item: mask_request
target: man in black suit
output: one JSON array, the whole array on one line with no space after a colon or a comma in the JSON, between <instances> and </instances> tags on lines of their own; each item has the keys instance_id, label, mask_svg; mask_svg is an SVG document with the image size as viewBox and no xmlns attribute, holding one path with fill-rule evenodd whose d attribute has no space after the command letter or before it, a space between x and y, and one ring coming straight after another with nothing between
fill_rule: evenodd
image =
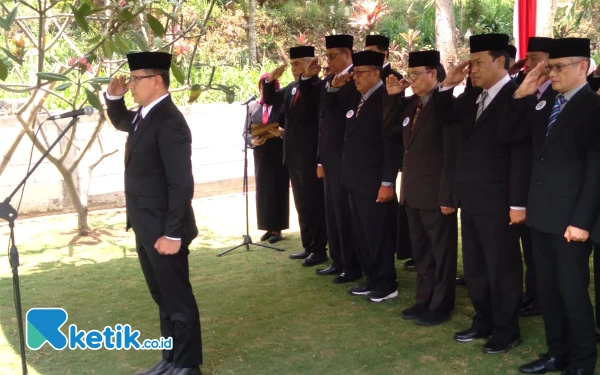
<instances>
[{"instance_id":1,"label":"man in black suit","mask_svg":"<svg viewBox=\"0 0 600 375\"><path fill-rule=\"evenodd\" d=\"M392 216L390 220L392 235L394 242L394 247L396 250L398 260L408 259L404 264L405 268L412 271L415 270L414 262L412 259L412 253L407 214L403 204L397 204L392 211ZM403 79L402 75L391 67L389 60L389 38L382 35L367 35L364 50L374 51L382 53L385 55L382 77L383 82L391 75L395 76L399 81ZM386 119L391 119L395 116L390 116L387 106L384 106L384 127L389 130L395 125L389 124ZM399 171L402 172L402 164L400 159L399 167ZM404 91L397 95L404 97Z\"/></svg>"},{"instance_id":2,"label":"man in black suit","mask_svg":"<svg viewBox=\"0 0 600 375\"><path fill-rule=\"evenodd\" d=\"M527 207L527 223L531 228L539 292L546 332L548 352L540 358L521 367L520 372L528 374L537 374L560 370L566 375L593 375L597 358L594 315L588 291L589 279L589 258L591 251L590 232L600 211L600 152L588 135L596 131L600 118L598 95L591 90L587 82L590 54L590 41L582 37L552 40L548 64L541 62L527 77L516 92L508 110L509 119L520 119L528 111L534 113L528 122L522 124L530 133L533 145L533 167ZM543 80L543 69L547 72L551 80L553 89L559 93L553 101L535 103L532 97Z\"/></svg>"},{"instance_id":3,"label":"man in black suit","mask_svg":"<svg viewBox=\"0 0 600 375\"><path fill-rule=\"evenodd\" d=\"M286 69L287 64L282 65L271 72L263 87L264 99L265 103L275 105L283 104L283 119L285 123L284 142L284 159L287 163L296 207L298 214L303 248L302 252L290 255L290 259L304 259L301 265L308 267L323 263L327 260L326 248L327 244L327 238L323 190L323 184L314 172L317 161L318 131L318 120L317 116L318 102L315 98L301 93L299 86L299 78L306 68L307 64L314 56L314 47L310 46L291 47L289 53L291 68L295 80L279 91L275 89L275 83ZM317 79L313 77L310 81L314 83Z\"/></svg>"},{"instance_id":4,"label":"man in black suit","mask_svg":"<svg viewBox=\"0 0 600 375\"><path fill-rule=\"evenodd\" d=\"M332 35L325 38L327 61L331 74L321 80L317 80L317 76L320 71L318 59L314 59L309 64L300 81L300 94L313 98L319 102L318 112L318 164L316 170L317 176L324 179L326 216L329 249L333 261L331 266L324 269L317 269L317 275L338 275L333 279L333 283L347 283L358 279L363 276L357 257L357 245L349 240L351 222L347 191L341 183L340 174L345 124L345 113L326 104L325 94L335 75L345 72L352 71L352 57L353 37L349 35ZM343 101L359 101L359 95L355 87L354 82L350 81L341 89L339 94Z\"/></svg>"},{"instance_id":5,"label":"man in black suit","mask_svg":"<svg viewBox=\"0 0 600 375\"><path fill-rule=\"evenodd\" d=\"M159 308L161 336L173 338L173 350L163 350L163 359L151 368L138 373L145 375L199 375L202 355L200 322L198 309L189 279L188 255L190 243L198 234L191 202L194 192L194 182L191 163L191 133L184 117L174 104L168 91L171 54L156 52L142 52L127 55L130 72L129 82L123 77L113 78L106 93L107 113L115 128L128 133L125 152L125 188L127 219L127 229L134 228L137 254L151 295ZM130 90L140 109L136 112L128 111L122 97Z\"/></svg>"},{"instance_id":6,"label":"man in black suit","mask_svg":"<svg viewBox=\"0 0 600 375\"><path fill-rule=\"evenodd\" d=\"M441 115L450 103L447 96L440 98L438 91L439 84L445 79L445 71L440 62L440 55L438 51L410 52L408 59L408 69L406 82L410 83L414 95L406 99L404 111L398 120L403 126L402 138L404 143L403 170L400 193L400 203L406 206L408 217L414 259L417 270L416 304L400 312L403 318L425 326L436 326L448 320L455 304L455 284L457 261L457 218L454 194L454 176L456 161L456 141L454 128L446 123ZM387 90L389 95L397 95L407 87L395 78L389 77L387 81Z\"/></svg>"},{"instance_id":7,"label":"man in black suit","mask_svg":"<svg viewBox=\"0 0 600 375\"><path fill-rule=\"evenodd\" d=\"M508 36L503 34L474 35L470 39L470 61L461 63L448 74L440 89L444 95L452 95L450 88L463 81L467 73L466 68L470 64L470 76L474 87L466 90L454 103L454 115L459 127L459 153L455 177L455 189L458 206L461 210L461 220L464 273L467 288L476 314L469 329L455 334L455 341L464 342L491 337L482 349L488 354L503 353L521 343L518 316L522 291L522 264L516 228L508 223L517 224L524 222L527 196L526 184L527 174L522 161L527 158L519 144L503 141L500 136L502 114L516 87L508 72L509 57L507 52Z\"/></svg>"},{"instance_id":8,"label":"man in black suit","mask_svg":"<svg viewBox=\"0 0 600 375\"><path fill-rule=\"evenodd\" d=\"M525 292L523 293L520 314L521 317L537 316L542 314L541 305L538 298L536 277L531 238L531 231L527 225L521 224L516 226L520 239L526 270L524 277L525 283ZM551 38L539 37L530 37L528 41L528 49L526 54L525 67L525 72L531 71L541 62L548 63ZM546 81L542 83L535 94L535 100L538 102L544 102L548 103L553 101L557 94L552 88L550 78L546 76ZM531 167L531 157L529 157L526 166ZM551 107L549 105L545 110L549 111ZM531 172L529 167L528 174Z\"/></svg>"},{"instance_id":9,"label":"man in black suit","mask_svg":"<svg viewBox=\"0 0 600 375\"><path fill-rule=\"evenodd\" d=\"M346 112L346 120L340 173L342 185L348 190L352 221L351 241L357 246L360 265L366 276L366 283L351 287L349 293L356 296L364 296L366 300L373 302L382 302L398 296L392 239L390 235L389 216L393 207L395 194L393 183L397 177L398 169L396 153L398 149L391 138L385 135L383 124L383 104L385 89L381 76L384 55L374 51L363 51L353 54L353 72L343 73L335 77L327 93L327 105ZM341 94L344 86L353 78L360 97L349 102Z\"/></svg>"}]
</instances>

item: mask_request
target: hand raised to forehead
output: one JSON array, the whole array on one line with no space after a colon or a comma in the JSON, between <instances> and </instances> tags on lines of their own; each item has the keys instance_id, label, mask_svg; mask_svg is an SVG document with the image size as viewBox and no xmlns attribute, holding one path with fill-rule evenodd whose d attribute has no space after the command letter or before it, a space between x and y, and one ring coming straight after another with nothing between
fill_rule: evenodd
<instances>
[{"instance_id":1,"label":"hand raised to forehead","mask_svg":"<svg viewBox=\"0 0 600 375\"><path fill-rule=\"evenodd\" d=\"M386 79L386 88L389 96L390 95L397 95L401 93L407 88L409 87L409 83L405 79L399 80L396 76L392 75L389 75Z\"/></svg>"},{"instance_id":2,"label":"hand raised to forehead","mask_svg":"<svg viewBox=\"0 0 600 375\"><path fill-rule=\"evenodd\" d=\"M519 99L531 95L535 94L537 90L548 78L546 71L546 63L542 61L543 62L538 63L536 67L527 73L524 80L516 91L515 90L514 98Z\"/></svg>"},{"instance_id":3,"label":"hand raised to forehead","mask_svg":"<svg viewBox=\"0 0 600 375\"><path fill-rule=\"evenodd\" d=\"M124 96L127 92L129 90L126 77L122 75L120 75L112 78L107 89L108 94L114 96Z\"/></svg>"},{"instance_id":4,"label":"hand raised to forehead","mask_svg":"<svg viewBox=\"0 0 600 375\"><path fill-rule=\"evenodd\" d=\"M347 72L345 73L341 73L335 76L332 81L331 86L334 87L341 87L343 86L351 80L354 75L354 72Z\"/></svg>"}]
</instances>

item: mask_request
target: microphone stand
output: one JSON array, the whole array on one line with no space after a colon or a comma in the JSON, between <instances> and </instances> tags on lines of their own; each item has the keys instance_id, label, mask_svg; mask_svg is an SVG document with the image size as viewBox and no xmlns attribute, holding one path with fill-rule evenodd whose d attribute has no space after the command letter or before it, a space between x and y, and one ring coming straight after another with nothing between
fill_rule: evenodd
<instances>
[{"instance_id":1,"label":"microphone stand","mask_svg":"<svg viewBox=\"0 0 600 375\"><path fill-rule=\"evenodd\" d=\"M246 103L246 121L243 134L244 140L244 166L243 189L243 193L245 197L246 215L246 233L243 237L243 242L238 245L216 255L220 257L234 250L243 246L246 246L246 250L249 251L251 245L267 248L282 252L286 250L275 247L258 243L253 243L253 242L249 234L249 209L248 186L248 147L247 140L250 130L248 124L248 120L250 116L248 103Z\"/></svg>"},{"instance_id":2,"label":"microphone stand","mask_svg":"<svg viewBox=\"0 0 600 375\"><path fill-rule=\"evenodd\" d=\"M77 122L78 117L74 117L58 137L43 154L33 167L22 180L13 191L0 205L0 218L8 222L10 230L10 242L9 261L13 277L13 285L15 305L18 327L19 335L20 353L23 375L27 375L28 373L26 361L23 322L18 268L20 264L18 250L15 241L14 231L15 221L18 215L17 211L10 205L10 201L42 162L73 125Z\"/></svg>"}]
</instances>

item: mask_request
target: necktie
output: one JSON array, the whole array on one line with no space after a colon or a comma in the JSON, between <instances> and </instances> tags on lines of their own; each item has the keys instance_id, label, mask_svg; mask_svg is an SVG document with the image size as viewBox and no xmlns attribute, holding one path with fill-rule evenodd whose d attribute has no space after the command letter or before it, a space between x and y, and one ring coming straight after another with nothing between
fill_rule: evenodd
<instances>
[{"instance_id":1,"label":"necktie","mask_svg":"<svg viewBox=\"0 0 600 375\"><path fill-rule=\"evenodd\" d=\"M359 104L357 108L356 115L356 117L358 117L360 110L363 105L365 101L364 102L364 98L361 97L360 103Z\"/></svg>"},{"instance_id":2,"label":"necktie","mask_svg":"<svg viewBox=\"0 0 600 375\"><path fill-rule=\"evenodd\" d=\"M561 94L560 94L555 98L555 103L552 109L549 121L547 128L547 132L546 135L547 137L552 127L556 121L560 113L562 104L566 103L566 98Z\"/></svg>"},{"instance_id":3,"label":"necktie","mask_svg":"<svg viewBox=\"0 0 600 375\"><path fill-rule=\"evenodd\" d=\"M262 110L263 110L262 115L262 124L267 124L268 122L269 117L269 113L268 106L265 104L264 103Z\"/></svg>"},{"instance_id":4,"label":"necktie","mask_svg":"<svg viewBox=\"0 0 600 375\"><path fill-rule=\"evenodd\" d=\"M419 101L417 105L409 131L410 137L413 134L415 129L416 129L416 125L419 114L423 107L423 102L421 101Z\"/></svg>"},{"instance_id":5,"label":"necktie","mask_svg":"<svg viewBox=\"0 0 600 375\"><path fill-rule=\"evenodd\" d=\"M300 93L300 92L298 89L294 97L292 105L292 109L295 105L297 100L298 100Z\"/></svg>"},{"instance_id":6,"label":"necktie","mask_svg":"<svg viewBox=\"0 0 600 375\"><path fill-rule=\"evenodd\" d=\"M538 100L540 100L543 93L538 89L536 92L536 96Z\"/></svg>"},{"instance_id":7,"label":"necktie","mask_svg":"<svg viewBox=\"0 0 600 375\"><path fill-rule=\"evenodd\" d=\"M138 113L135 124L134 133L140 127L143 121L143 118L141 110Z\"/></svg>"},{"instance_id":8,"label":"necktie","mask_svg":"<svg viewBox=\"0 0 600 375\"><path fill-rule=\"evenodd\" d=\"M478 120L485 108L485 100L487 99L488 95L488 94L487 90L483 90L483 91L480 96L480 99L477 112L476 119L477 120Z\"/></svg>"}]
</instances>

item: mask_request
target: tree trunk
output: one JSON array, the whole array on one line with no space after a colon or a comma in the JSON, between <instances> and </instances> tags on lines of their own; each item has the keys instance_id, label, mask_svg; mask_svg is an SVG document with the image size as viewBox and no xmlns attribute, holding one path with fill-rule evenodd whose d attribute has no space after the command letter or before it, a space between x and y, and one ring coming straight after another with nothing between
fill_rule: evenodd
<instances>
[{"instance_id":1,"label":"tree trunk","mask_svg":"<svg viewBox=\"0 0 600 375\"><path fill-rule=\"evenodd\" d=\"M536 35L544 37L553 37L553 25L556 13L556 0L546 0L542 1L538 1L537 4L536 29Z\"/></svg>"},{"instance_id":2,"label":"tree trunk","mask_svg":"<svg viewBox=\"0 0 600 375\"><path fill-rule=\"evenodd\" d=\"M441 62L447 70L456 63L458 58L457 53L457 46L455 34L455 24L453 0L435 0L436 14L435 19L436 41L436 47L438 51L440 51Z\"/></svg>"},{"instance_id":3,"label":"tree trunk","mask_svg":"<svg viewBox=\"0 0 600 375\"><path fill-rule=\"evenodd\" d=\"M82 194L79 184L76 182L77 174L71 173L57 165L57 167L63 177L64 186L71 204L76 210L78 217L78 234L82 236L88 235L90 230L88 223L88 210L87 199L83 200L81 199L84 194Z\"/></svg>"},{"instance_id":4,"label":"tree trunk","mask_svg":"<svg viewBox=\"0 0 600 375\"><path fill-rule=\"evenodd\" d=\"M18 133L10 147L8 148L2 157L0 164L0 175L2 174L8 165L13 155L16 150L22 139L26 133L25 129L21 127Z\"/></svg>"},{"instance_id":5,"label":"tree trunk","mask_svg":"<svg viewBox=\"0 0 600 375\"><path fill-rule=\"evenodd\" d=\"M248 29L248 37L249 59L249 65L253 67L257 60L256 36L255 23L255 0L249 0L249 6Z\"/></svg>"}]
</instances>

